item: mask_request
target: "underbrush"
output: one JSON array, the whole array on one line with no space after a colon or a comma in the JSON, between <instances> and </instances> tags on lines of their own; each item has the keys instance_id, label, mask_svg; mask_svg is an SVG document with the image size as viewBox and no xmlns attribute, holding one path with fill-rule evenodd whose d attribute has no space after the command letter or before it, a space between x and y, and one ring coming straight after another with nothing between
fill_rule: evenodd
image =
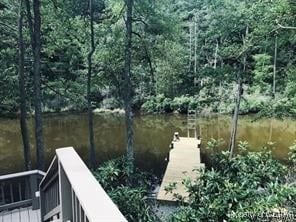
<instances>
[{"instance_id":1,"label":"underbrush","mask_svg":"<svg viewBox=\"0 0 296 222\"><path fill-rule=\"evenodd\" d=\"M169 113L176 112L182 114L187 114L188 109L192 109L196 110L201 114L217 113L224 114L232 114L235 106L235 100L233 96L225 95L220 98L219 96L215 97L189 96L182 96L173 98L167 98L162 94L155 96L151 96L145 99L140 109L142 113ZM257 94L247 94L242 97L240 108L240 115L253 114L258 114L258 117L276 117L280 118L285 117L296 117L296 99L290 99L280 95L275 99L270 97Z\"/></svg>"},{"instance_id":2,"label":"underbrush","mask_svg":"<svg viewBox=\"0 0 296 222\"><path fill-rule=\"evenodd\" d=\"M296 143L291 147L290 160L289 165L284 165L272 157L271 151L265 148L260 152L248 152L248 143L245 142L238 145L239 153L231 159L228 152L214 152L212 155L212 167L200 173L199 179L195 180L186 179L183 181L189 193L189 197L186 203L182 201L185 199L176 195L180 202L180 206L177 212L171 215L171 221L191 222L196 221L228 221L235 222L268 221L277 221L267 216L287 216L289 222L295 220L296 208L296 201L295 160ZM168 192L174 192L174 189L168 189ZM216 148L212 146L210 149Z\"/></svg>"},{"instance_id":3,"label":"underbrush","mask_svg":"<svg viewBox=\"0 0 296 222\"><path fill-rule=\"evenodd\" d=\"M122 157L117 159L108 161L101 166L95 171L93 173L96 178L111 198L128 221L135 222L143 221L148 222L155 222L156 218L154 214L147 198L146 197L149 190L153 188L154 184L153 181L155 177L151 174L143 172L136 168L133 174L129 175L127 170L127 163L126 159Z\"/></svg>"}]
</instances>

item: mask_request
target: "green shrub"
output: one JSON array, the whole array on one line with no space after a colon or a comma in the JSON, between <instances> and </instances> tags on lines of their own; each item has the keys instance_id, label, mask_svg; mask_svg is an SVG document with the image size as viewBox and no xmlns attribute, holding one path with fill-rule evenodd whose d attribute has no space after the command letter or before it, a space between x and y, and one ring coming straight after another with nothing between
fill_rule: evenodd
<instances>
[{"instance_id":1,"label":"green shrub","mask_svg":"<svg viewBox=\"0 0 296 222\"><path fill-rule=\"evenodd\" d=\"M141 222L154 222L155 217L152 215L150 206L147 203L145 199L146 192L144 189L140 188L133 188L125 186L121 186L117 188L108 193L111 198L118 206L121 212L126 218L128 221Z\"/></svg>"},{"instance_id":2,"label":"green shrub","mask_svg":"<svg viewBox=\"0 0 296 222\"><path fill-rule=\"evenodd\" d=\"M199 179L192 181L184 180L183 182L186 186L189 193L189 197L188 202L176 212L171 215L171 221L184 221L188 222L201 221L201 222L216 221L248 222L255 221L264 221L260 216L264 213L271 212L275 209L284 209L287 211L296 213L296 185L292 183L288 183L286 177L288 172L288 168L278 161L273 158L270 151L264 150L261 152L246 152L247 143L244 142L239 145L241 152L231 159L229 157L229 152L220 152L213 155L213 167L200 173ZM247 212L251 212L255 218L247 217L238 217L238 215L242 215ZM212 147L217 147L217 142L214 141Z\"/></svg>"},{"instance_id":3,"label":"green shrub","mask_svg":"<svg viewBox=\"0 0 296 222\"><path fill-rule=\"evenodd\" d=\"M127 172L127 162L124 157L109 161L105 163L95 171L93 173L96 178L105 190L121 211L128 221L135 222L143 221L148 222L155 222L155 216L151 208L146 199L146 195L149 189L151 189L150 174L143 172L136 168L133 174L129 176Z\"/></svg>"},{"instance_id":4,"label":"green shrub","mask_svg":"<svg viewBox=\"0 0 296 222\"><path fill-rule=\"evenodd\" d=\"M173 102L173 106L172 104L174 110L177 111L182 114L187 113L191 99L191 97L181 96L182 97L178 97L174 98Z\"/></svg>"}]
</instances>

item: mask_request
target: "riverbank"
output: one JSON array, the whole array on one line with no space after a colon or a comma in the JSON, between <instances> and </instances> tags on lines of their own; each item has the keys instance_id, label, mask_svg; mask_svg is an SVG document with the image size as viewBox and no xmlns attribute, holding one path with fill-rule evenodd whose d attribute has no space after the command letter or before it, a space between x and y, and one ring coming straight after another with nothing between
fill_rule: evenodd
<instances>
[{"instance_id":1,"label":"riverbank","mask_svg":"<svg viewBox=\"0 0 296 222\"><path fill-rule=\"evenodd\" d=\"M163 94L160 94L156 96L151 96L139 99L139 98L133 100L132 108L134 113L143 115L150 114L169 114L173 113L180 114L186 114L189 109L193 109L198 111L199 116L206 116L214 114L232 115L235 105L235 101L234 94L228 90L227 93L215 96L214 95L210 96L197 95L193 96L185 95L173 98L167 97ZM258 93L245 93L242 97L239 114L244 115L256 114L258 118L266 117L285 118L285 117L296 118L296 98L286 96L278 94L275 98ZM108 113L119 114L124 114L124 110L120 104L120 102L114 98L102 99L101 103L96 104L93 108L93 112L96 114ZM50 114L74 114L85 113L88 109L84 106L76 104L71 104L71 106L59 107L53 107L43 106L43 112L45 115ZM19 111L13 110L6 110L0 109L0 117L15 118L19 116ZM28 110L28 115L31 116L35 114L32 108Z\"/></svg>"},{"instance_id":2,"label":"riverbank","mask_svg":"<svg viewBox=\"0 0 296 222\"><path fill-rule=\"evenodd\" d=\"M141 105L141 109L140 109L142 113L172 113L187 114L188 109L192 109L197 110L200 115L208 115L213 113L218 114L225 114L232 115L235 105L235 100L232 94L227 97L223 98L218 97L210 97L204 98L201 96L186 96L176 97L172 99L168 98L163 95L158 95L156 96L152 96L147 98L145 102ZM285 97L278 96L276 100L271 97L258 94L248 94L243 96L240 106L239 114L242 115L256 114L260 117L275 117L279 118L288 117L296 118L296 100L289 99Z\"/></svg>"}]
</instances>

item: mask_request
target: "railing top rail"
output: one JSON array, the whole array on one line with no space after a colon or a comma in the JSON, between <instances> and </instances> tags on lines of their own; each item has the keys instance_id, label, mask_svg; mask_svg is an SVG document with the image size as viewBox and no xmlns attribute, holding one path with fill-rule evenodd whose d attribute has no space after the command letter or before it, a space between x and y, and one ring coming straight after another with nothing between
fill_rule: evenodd
<instances>
[{"instance_id":1,"label":"railing top rail","mask_svg":"<svg viewBox=\"0 0 296 222\"><path fill-rule=\"evenodd\" d=\"M44 188L45 185L43 184L47 183L45 182L51 179L52 174L54 174L54 171L57 170L57 162L56 157L55 155L48 169L45 174L45 175L41 181L39 185L40 188Z\"/></svg>"},{"instance_id":2,"label":"railing top rail","mask_svg":"<svg viewBox=\"0 0 296 222\"><path fill-rule=\"evenodd\" d=\"M57 149L56 152L57 158L68 178L73 190L79 201L81 206L84 210L86 215L90 221L106 221L127 222L117 207L112 201L101 186L94 177L90 171L72 147L68 147L66 148Z\"/></svg>"},{"instance_id":3,"label":"railing top rail","mask_svg":"<svg viewBox=\"0 0 296 222\"><path fill-rule=\"evenodd\" d=\"M37 170L30 170L32 171L28 171L16 173L5 175L0 176L0 181L12 179L20 177L23 177L31 175L38 174L42 176L46 175L45 174L43 171Z\"/></svg>"}]
</instances>

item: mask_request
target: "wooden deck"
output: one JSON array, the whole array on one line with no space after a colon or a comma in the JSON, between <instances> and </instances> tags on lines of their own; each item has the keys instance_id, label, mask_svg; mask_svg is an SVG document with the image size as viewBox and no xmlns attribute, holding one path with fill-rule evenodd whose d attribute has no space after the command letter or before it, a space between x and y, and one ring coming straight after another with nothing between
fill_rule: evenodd
<instances>
[{"instance_id":1,"label":"wooden deck","mask_svg":"<svg viewBox=\"0 0 296 222\"><path fill-rule=\"evenodd\" d=\"M198 176L198 172L193 170L204 166L204 164L201 164L200 155L200 149L196 147L198 146L198 142L196 138L179 137L181 138L177 141L173 141L173 149L171 149L169 156L169 160L166 171L163 178L157 197L157 200L164 201L175 201L174 195L165 191L165 187L173 183L177 183L174 192L184 197L188 196L188 194L182 182L183 179L188 177L194 180Z\"/></svg>"},{"instance_id":2,"label":"wooden deck","mask_svg":"<svg viewBox=\"0 0 296 222\"><path fill-rule=\"evenodd\" d=\"M0 212L0 222L39 222L41 221L40 216L40 210L32 210L32 207L27 207L29 208L23 208L17 209L10 211L6 211Z\"/></svg>"}]
</instances>

